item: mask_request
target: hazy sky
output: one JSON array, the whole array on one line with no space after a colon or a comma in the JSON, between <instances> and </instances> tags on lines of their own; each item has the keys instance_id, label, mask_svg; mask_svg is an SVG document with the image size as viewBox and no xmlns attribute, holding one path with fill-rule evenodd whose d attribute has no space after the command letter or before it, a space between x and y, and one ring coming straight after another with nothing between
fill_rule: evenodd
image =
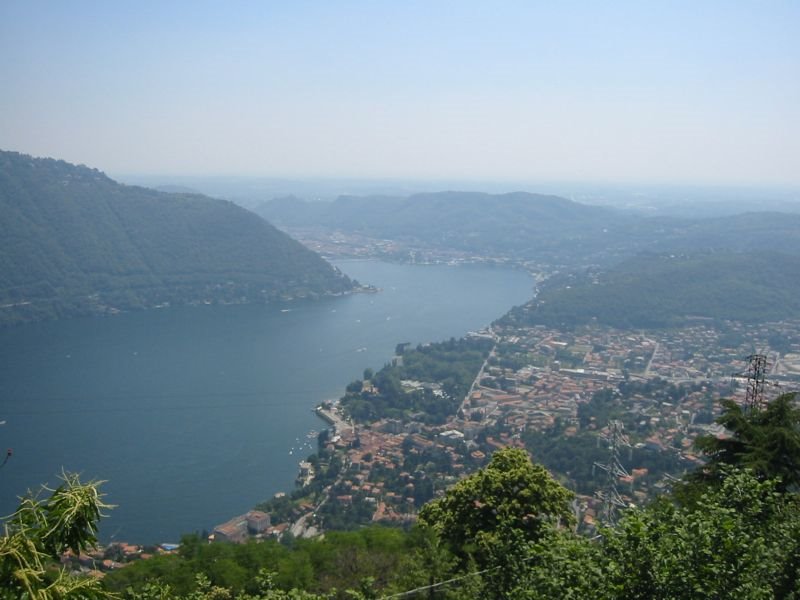
<instances>
[{"instance_id":1,"label":"hazy sky","mask_svg":"<svg viewBox=\"0 0 800 600\"><path fill-rule=\"evenodd\" d=\"M757 1L504 1L266 2L0 0L0 148L88 164L112 173L221 174L292 176L634 181L800 185L800 1Z\"/></svg>"}]
</instances>

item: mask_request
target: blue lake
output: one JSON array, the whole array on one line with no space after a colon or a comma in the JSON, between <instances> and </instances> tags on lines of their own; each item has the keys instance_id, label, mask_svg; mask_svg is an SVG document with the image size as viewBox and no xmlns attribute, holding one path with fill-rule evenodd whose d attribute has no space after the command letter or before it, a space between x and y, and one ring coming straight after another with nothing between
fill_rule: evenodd
<instances>
[{"instance_id":1,"label":"blue lake","mask_svg":"<svg viewBox=\"0 0 800 600\"><path fill-rule=\"evenodd\" d=\"M64 469L105 481L106 500L117 506L102 523L101 538L146 543L177 541L181 534L211 528L276 493L292 489L298 461L314 450L313 431L326 427L311 411L320 401L340 396L348 382L360 377L365 367L378 369L390 359L398 342L421 343L455 337L485 326L532 295L532 279L522 271L499 267L398 265L372 261L343 261L336 263L347 275L382 288L382 292L275 306L205 306L172 308L114 316L34 324L0 331L0 422L0 447L13 448L13 456L0 471L0 512L5 516L14 510L18 496L44 482L56 483L55 475Z\"/></svg>"}]
</instances>

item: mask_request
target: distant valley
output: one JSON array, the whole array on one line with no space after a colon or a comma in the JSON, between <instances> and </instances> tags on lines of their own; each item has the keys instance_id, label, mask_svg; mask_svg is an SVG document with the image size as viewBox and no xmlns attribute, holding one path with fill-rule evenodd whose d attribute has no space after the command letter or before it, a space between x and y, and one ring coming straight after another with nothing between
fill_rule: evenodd
<instances>
[{"instance_id":1,"label":"distant valley","mask_svg":"<svg viewBox=\"0 0 800 600\"><path fill-rule=\"evenodd\" d=\"M635 241L629 237L636 234L634 217L612 209L576 203L559 197L521 192L495 195L476 192L439 192L400 197L376 196L361 197L341 196L333 202L307 202L291 197L276 199L258 206L253 210L268 220L300 237L312 230L321 237L337 232L381 240L393 240L418 249L451 250L482 256L504 257L519 260L537 260L554 263L592 256L612 257L627 252Z\"/></svg>"},{"instance_id":2,"label":"distant valley","mask_svg":"<svg viewBox=\"0 0 800 600\"><path fill-rule=\"evenodd\" d=\"M347 292L357 285L314 253L335 257L366 257L402 262L493 262L521 266L548 283L535 317L527 305L524 319L563 324L594 318L619 326L669 326L689 314L741 318L750 301L760 307L761 314L776 318L795 313L800 249L800 214L764 212L706 218L650 217L621 209L582 204L556 196L522 192L499 194L454 191L396 196L341 196L331 202L307 201L291 196L260 203L251 212L231 202L207 198L182 185L163 186L158 190L118 184L95 169L3 151L0 160L0 324L176 304L266 302Z\"/></svg>"},{"instance_id":3,"label":"distant valley","mask_svg":"<svg viewBox=\"0 0 800 600\"><path fill-rule=\"evenodd\" d=\"M519 265L534 273L543 284L540 296L506 317L512 322L568 327L595 321L622 328L672 327L695 317L755 321L789 319L800 313L800 214L771 212L734 214L710 218L649 217L616 209L580 204L563 198L521 192L497 195L469 192L446 192L399 197L341 197L333 202L306 202L290 196L265 203L255 210L323 254L344 256L354 254L410 262L459 262L482 261Z\"/></svg>"},{"instance_id":4,"label":"distant valley","mask_svg":"<svg viewBox=\"0 0 800 600\"><path fill-rule=\"evenodd\" d=\"M770 212L741 214L699 219L668 217L647 217L618 209L582 204L556 196L526 193L494 194L471 192L440 192L403 197L377 196L342 196L332 202L311 202L292 197L278 198L257 206L255 212L310 245L324 251L336 251L328 241L337 234L345 239L352 238L363 244L381 248L387 239L395 243L385 254L396 259L409 259L409 251L445 254L449 252L523 262L530 261L541 265L579 268L590 265L607 266L617 264L643 251L652 252L754 251L766 249L794 254L800 253L800 214Z\"/></svg>"}]
</instances>

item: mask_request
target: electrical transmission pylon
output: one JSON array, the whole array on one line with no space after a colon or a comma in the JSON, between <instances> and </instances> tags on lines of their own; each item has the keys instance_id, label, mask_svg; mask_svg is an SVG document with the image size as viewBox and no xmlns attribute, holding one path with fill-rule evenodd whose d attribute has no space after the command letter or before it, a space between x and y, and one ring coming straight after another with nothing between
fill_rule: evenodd
<instances>
[{"instance_id":1,"label":"electrical transmission pylon","mask_svg":"<svg viewBox=\"0 0 800 600\"><path fill-rule=\"evenodd\" d=\"M621 421L613 420L609 422L607 434L600 434L599 439L603 439L608 444L609 454L608 463L593 463L593 475L596 467L606 472L606 481L604 487L596 492L596 496L603 502L603 517L606 524L613 526L616 522L617 510L621 508L627 508L629 504L624 501L618 489L618 481L620 477L631 477L621 462L619 456L621 447L630 447L630 443L624 432L624 427Z\"/></svg>"},{"instance_id":2,"label":"electrical transmission pylon","mask_svg":"<svg viewBox=\"0 0 800 600\"><path fill-rule=\"evenodd\" d=\"M754 354L747 357L748 363L748 367L746 375L747 386L745 404L748 411L753 412L758 410L762 407L764 396L765 378L767 367L767 359L766 355L760 354Z\"/></svg>"}]
</instances>

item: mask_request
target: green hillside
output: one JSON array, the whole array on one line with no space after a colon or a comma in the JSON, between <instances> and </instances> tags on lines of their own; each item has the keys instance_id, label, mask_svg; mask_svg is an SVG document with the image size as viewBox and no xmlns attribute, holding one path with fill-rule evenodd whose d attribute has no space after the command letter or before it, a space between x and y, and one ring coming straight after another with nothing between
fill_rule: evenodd
<instances>
[{"instance_id":1,"label":"green hillside","mask_svg":"<svg viewBox=\"0 0 800 600\"><path fill-rule=\"evenodd\" d=\"M634 258L605 273L555 282L542 291L536 300L510 312L506 319L554 326L582 324L594 320L620 328L663 327L676 325L693 318L724 319L755 321L777 320L800 317L800 256L774 253L727 253L694 255L645 255Z\"/></svg>"},{"instance_id":2,"label":"green hillside","mask_svg":"<svg viewBox=\"0 0 800 600\"><path fill-rule=\"evenodd\" d=\"M118 184L97 170L51 159L40 159L12 152L0 152L0 323L6 323L156 305L161 303L267 301L284 298L342 292L352 288L352 282L308 249L253 214L231 203L198 195L165 193Z\"/></svg>"}]
</instances>

